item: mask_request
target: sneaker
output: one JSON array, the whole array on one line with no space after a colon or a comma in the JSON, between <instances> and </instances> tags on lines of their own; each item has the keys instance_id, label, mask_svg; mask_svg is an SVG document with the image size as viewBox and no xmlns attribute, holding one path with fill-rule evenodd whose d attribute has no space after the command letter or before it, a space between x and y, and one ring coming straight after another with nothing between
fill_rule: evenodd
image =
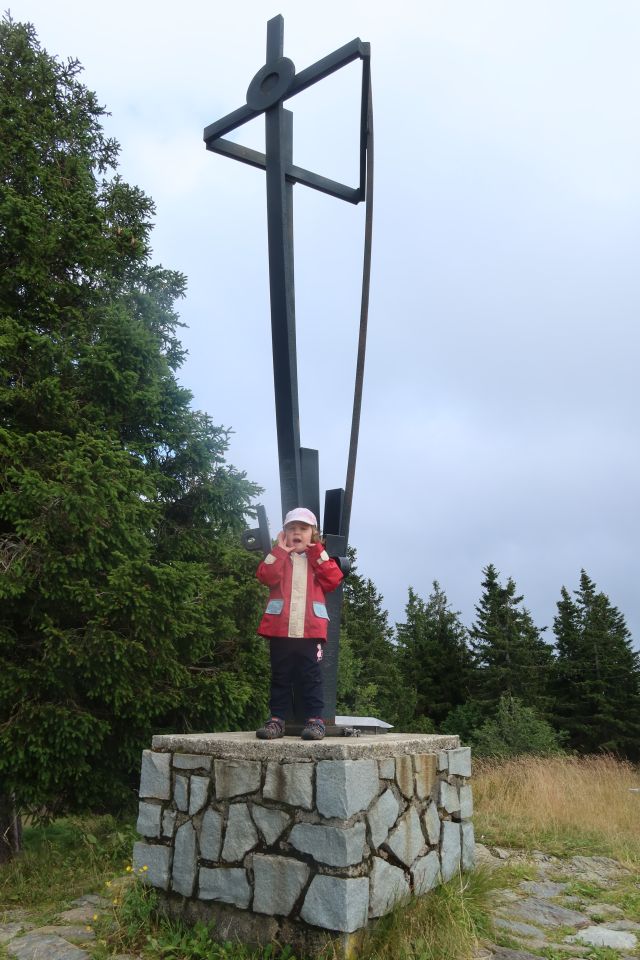
<instances>
[{"instance_id":1,"label":"sneaker","mask_svg":"<svg viewBox=\"0 0 640 960\"><path fill-rule=\"evenodd\" d=\"M323 718L309 718L306 723L301 735L301 738L305 740L320 740L324 738L325 734L325 724Z\"/></svg>"},{"instance_id":2,"label":"sneaker","mask_svg":"<svg viewBox=\"0 0 640 960\"><path fill-rule=\"evenodd\" d=\"M271 717L263 726L256 731L256 737L260 739L267 740L277 739L284 736L285 722L277 717Z\"/></svg>"}]
</instances>

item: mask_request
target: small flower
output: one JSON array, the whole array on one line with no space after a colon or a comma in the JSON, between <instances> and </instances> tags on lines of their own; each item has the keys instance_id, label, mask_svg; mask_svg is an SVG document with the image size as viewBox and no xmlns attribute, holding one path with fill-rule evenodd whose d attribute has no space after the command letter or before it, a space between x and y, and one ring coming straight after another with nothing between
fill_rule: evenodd
<instances>
[{"instance_id":1,"label":"small flower","mask_svg":"<svg viewBox=\"0 0 640 960\"><path fill-rule=\"evenodd\" d=\"M144 872L148 871L149 867L146 865L145 864L142 868L143 873Z\"/></svg>"},{"instance_id":2,"label":"small flower","mask_svg":"<svg viewBox=\"0 0 640 960\"><path fill-rule=\"evenodd\" d=\"M132 872L133 869L131 865L127 864L126 868L126 872L128 873Z\"/></svg>"},{"instance_id":3,"label":"small flower","mask_svg":"<svg viewBox=\"0 0 640 960\"><path fill-rule=\"evenodd\" d=\"M86 929L87 932L90 932L92 929L93 928L89 925L87 925L85 929Z\"/></svg>"},{"instance_id":4,"label":"small flower","mask_svg":"<svg viewBox=\"0 0 640 960\"><path fill-rule=\"evenodd\" d=\"M112 884L112 882L107 880L105 885L107 888L111 888Z\"/></svg>"},{"instance_id":5,"label":"small flower","mask_svg":"<svg viewBox=\"0 0 640 960\"><path fill-rule=\"evenodd\" d=\"M94 914L92 919L93 919L94 922L98 920L98 915L96 914Z\"/></svg>"}]
</instances>

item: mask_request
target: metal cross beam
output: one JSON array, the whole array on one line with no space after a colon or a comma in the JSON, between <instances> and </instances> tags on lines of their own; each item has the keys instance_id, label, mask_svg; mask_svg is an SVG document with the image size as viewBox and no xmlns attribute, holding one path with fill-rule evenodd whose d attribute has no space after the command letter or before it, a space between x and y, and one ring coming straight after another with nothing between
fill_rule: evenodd
<instances>
[{"instance_id":1,"label":"metal cross beam","mask_svg":"<svg viewBox=\"0 0 640 960\"><path fill-rule=\"evenodd\" d=\"M370 80L370 49L368 44L356 39L296 74L293 61L283 56L284 20L280 14L267 23L266 63L255 75L248 88L245 105L205 128L203 136L207 149L266 171L270 293L275 397L282 514L307 500L301 461L295 323L292 185L299 183L355 204L365 199L366 179L367 124ZM283 105L285 101L357 59L363 61L360 133L360 182L356 188L332 180L292 164L293 116ZM224 139L224 135L265 113L265 154Z\"/></svg>"}]
</instances>

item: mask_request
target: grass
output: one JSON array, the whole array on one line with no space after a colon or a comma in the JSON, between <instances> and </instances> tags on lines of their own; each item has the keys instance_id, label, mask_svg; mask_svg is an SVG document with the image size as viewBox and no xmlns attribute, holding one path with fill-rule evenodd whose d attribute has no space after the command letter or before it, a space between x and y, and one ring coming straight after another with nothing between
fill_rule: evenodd
<instances>
[{"instance_id":1,"label":"grass","mask_svg":"<svg viewBox=\"0 0 640 960\"><path fill-rule=\"evenodd\" d=\"M57 912L75 898L90 892L104 892L104 884L117 873L121 873L130 858L135 835L133 823L120 823L110 816L84 818L63 818L47 826L26 827L24 831L24 849L19 857L2 867L0 874L0 916L3 910L19 907L30 910L44 923L52 913Z\"/></svg>"},{"instance_id":2,"label":"grass","mask_svg":"<svg viewBox=\"0 0 640 960\"><path fill-rule=\"evenodd\" d=\"M460 876L434 890L429 897L413 900L380 920L363 942L357 954L359 960L466 960L473 956L480 938L490 934L490 923L487 905L489 892L504 879L483 868L472 873ZM155 892L137 881L126 892L112 914L103 918L96 926L97 944L94 954L95 960L106 960L115 953L132 952L149 960L270 960L277 953L272 946L254 952L238 943L217 943L211 939L211 929L201 922L190 928L157 913L157 900ZM279 960L296 960L295 955L286 947L277 954ZM335 960L330 947L325 953L325 960Z\"/></svg>"},{"instance_id":3,"label":"grass","mask_svg":"<svg viewBox=\"0 0 640 960\"><path fill-rule=\"evenodd\" d=\"M237 942L218 943L212 937L212 926L201 922L189 927L179 921L169 919L159 910L158 899L154 890L135 878L117 901L113 912L102 916L95 926L97 941L92 951L94 960L107 960L115 954L127 953L142 957L146 960L268 960L276 954L271 945L263 950L252 950ZM296 960L291 951L286 948L279 955L280 960Z\"/></svg>"},{"instance_id":4,"label":"grass","mask_svg":"<svg viewBox=\"0 0 640 960\"><path fill-rule=\"evenodd\" d=\"M480 868L472 873L461 875L435 889L426 897L411 901L409 905L400 907L381 919L366 938L357 960L453 960L467 960L473 956L481 938L491 935L491 923L488 908L489 893L504 881L493 872Z\"/></svg>"},{"instance_id":5,"label":"grass","mask_svg":"<svg viewBox=\"0 0 640 960\"><path fill-rule=\"evenodd\" d=\"M629 788L640 788L640 769L608 755L584 757L522 757L505 761L476 760L474 767L475 830L477 839L485 843L531 850L536 849L559 856L596 855L612 857L632 867L640 865L640 795Z\"/></svg>"}]
</instances>

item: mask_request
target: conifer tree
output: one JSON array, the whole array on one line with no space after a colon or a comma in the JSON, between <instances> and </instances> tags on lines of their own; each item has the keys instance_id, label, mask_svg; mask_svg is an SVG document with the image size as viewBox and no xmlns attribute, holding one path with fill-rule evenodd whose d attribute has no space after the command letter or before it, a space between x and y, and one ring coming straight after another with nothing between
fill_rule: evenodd
<instances>
[{"instance_id":1,"label":"conifer tree","mask_svg":"<svg viewBox=\"0 0 640 960\"><path fill-rule=\"evenodd\" d=\"M412 715L413 707L412 692L404 687L397 650L393 642L393 632L389 624L387 611L383 608L383 599L371 579L363 577L357 573L355 552L351 551L352 569L344 584L341 642L341 668L347 664L351 681L350 689L343 683L340 689L339 709L349 714L364 715L374 714L377 718L401 727Z\"/></svg>"},{"instance_id":2,"label":"conifer tree","mask_svg":"<svg viewBox=\"0 0 640 960\"><path fill-rule=\"evenodd\" d=\"M632 648L631 637L623 616L604 593L599 591L586 572L582 569L579 587L572 598L566 588L562 588L554 629L557 643L555 723L568 732L570 745L581 752L609 750L634 759L640 757L640 654Z\"/></svg>"},{"instance_id":3,"label":"conifer tree","mask_svg":"<svg viewBox=\"0 0 640 960\"><path fill-rule=\"evenodd\" d=\"M151 263L152 201L117 175L118 145L102 131L103 108L80 82L77 61L61 62L41 49L33 27L4 18L0 30L0 794L42 811L112 808L132 800L141 750L157 730L238 728L262 715L266 698L264 650L254 638L261 593L253 578L254 560L233 545L257 489L225 461L228 432L190 408L191 395L175 379L184 355L176 335L179 323L174 304L184 294L184 276Z\"/></svg>"},{"instance_id":4,"label":"conifer tree","mask_svg":"<svg viewBox=\"0 0 640 960\"><path fill-rule=\"evenodd\" d=\"M451 610L445 593L435 580L431 594L426 602L410 587L405 612L405 621L397 626L397 636L405 688L414 688L416 695L413 723L426 716L439 726L453 709L467 701L470 665L470 653L467 643L467 632L460 619L460 615Z\"/></svg>"},{"instance_id":5,"label":"conifer tree","mask_svg":"<svg viewBox=\"0 0 640 960\"><path fill-rule=\"evenodd\" d=\"M474 663L472 682L472 695L488 716L496 711L501 696L518 697L526 707L534 707L543 718L550 709L549 689L552 660L552 647L544 642L527 609L521 606L523 597L516 594L516 583L509 577L505 586L501 585L498 572L492 563L483 570L482 596L476 607L476 619L470 631Z\"/></svg>"}]
</instances>

